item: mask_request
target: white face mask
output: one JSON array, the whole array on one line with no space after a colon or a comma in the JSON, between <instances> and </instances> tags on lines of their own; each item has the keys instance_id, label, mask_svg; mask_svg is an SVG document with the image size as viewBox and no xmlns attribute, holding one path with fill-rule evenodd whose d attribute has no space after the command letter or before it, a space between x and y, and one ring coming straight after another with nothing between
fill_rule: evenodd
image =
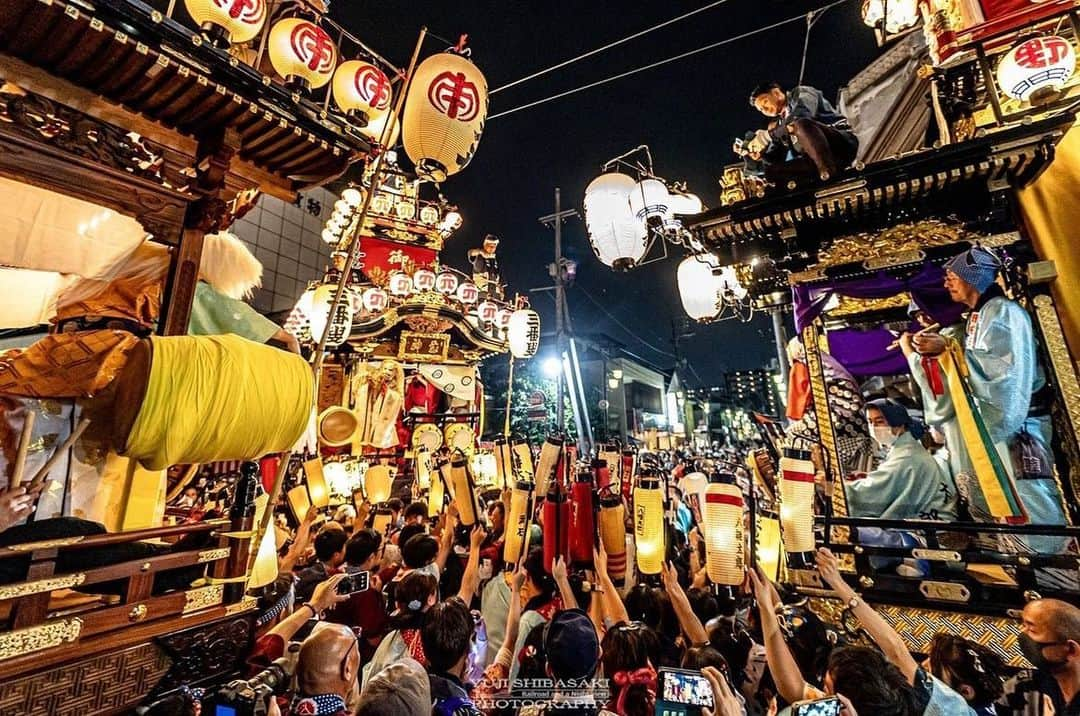
<instances>
[{"instance_id":1,"label":"white face mask","mask_svg":"<svg viewBox=\"0 0 1080 716\"><path fill-rule=\"evenodd\" d=\"M882 447L887 448L891 446L895 441L897 437L896 435L892 433L892 428L888 426L871 426L871 430L874 438Z\"/></svg>"}]
</instances>

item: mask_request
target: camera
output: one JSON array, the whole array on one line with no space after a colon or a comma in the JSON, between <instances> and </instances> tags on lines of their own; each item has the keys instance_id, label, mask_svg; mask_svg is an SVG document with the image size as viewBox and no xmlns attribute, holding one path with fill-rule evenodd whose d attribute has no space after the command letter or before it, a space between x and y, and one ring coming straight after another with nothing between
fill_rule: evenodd
<instances>
[{"instance_id":1,"label":"camera","mask_svg":"<svg viewBox=\"0 0 1080 716\"><path fill-rule=\"evenodd\" d=\"M268 667L248 680L233 680L215 692L204 697L202 701L202 713L206 716L266 716L271 699L288 691L292 676L289 670L293 660L286 656L276 660Z\"/></svg>"},{"instance_id":2,"label":"camera","mask_svg":"<svg viewBox=\"0 0 1080 716\"><path fill-rule=\"evenodd\" d=\"M370 573L366 571L349 572L337 585L337 593L344 595L368 590L370 583Z\"/></svg>"}]
</instances>

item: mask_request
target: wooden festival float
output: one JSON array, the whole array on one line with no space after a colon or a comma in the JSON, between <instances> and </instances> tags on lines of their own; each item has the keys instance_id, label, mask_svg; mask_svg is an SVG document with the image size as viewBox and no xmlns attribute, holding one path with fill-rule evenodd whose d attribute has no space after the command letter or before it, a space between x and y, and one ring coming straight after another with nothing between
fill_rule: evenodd
<instances>
[{"instance_id":1,"label":"wooden festival float","mask_svg":"<svg viewBox=\"0 0 1080 716\"><path fill-rule=\"evenodd\" d=\"M694 237L719 264L732 267L758 307L793 306L806 355L825 475L825 499L794 501L779 513L760 508L755 533L758 563L781 566L782 580L809 598L812 608L831 622L846 624L844 606L833 599L813 569L789 553L786 571L777 523L782 521L789 550L798 533L798 516L816 523L811 541L840 553L848 581L903 635L912 651L925 653L936 631L953 632L997 650L1014 666L1024 663L1017 645L1019 609L1038 594L1076 602L1080 593L1040 585L1039 570L1058 569L1076 576L1079 563L1075 544L1063 554L1020 554L975 547L967 538L979 533L1076 537L1080 505L1080 384L1075 363L1080 341L1075 329L1076 266L1070 255L1069 213L1075 205L1075 184L1062 180L1080 159L1076 120L1080 83L1073 71L1077 40L1077 3L1012 4L998 15L964 23L959 2L934 0L922 6L929 49L923 48L918 76L889 53L852 82L868 95L898 67L909 73L886 96L897 103L893 116L861 139L866 160L824 184L761 189L733 167L725 172L723 205L687 221ZM862 379L874 374L888 383L907 379L907 363L887 346L900 330L909 330L908 303L914 293L939 290L944 261L976 243L1001 250L1006 257L1006 291L1030 313L1053 400L1055 479L1065 499L1067 527L848 518L843 476L854 467L844 464L833 417L840 393L827 386L822 367L824 350ZM916 531L927 540L924 548L882 548L857 543L854 528L868 526ZM872 568L871 557L916 557L930 564L926 577L902 577ZM920 105L930 92L934 112L924 113L942 138L928 147L902 108ZM774 495L776 463L759 459L757 475Z\"/></svg>"}]
</instances>

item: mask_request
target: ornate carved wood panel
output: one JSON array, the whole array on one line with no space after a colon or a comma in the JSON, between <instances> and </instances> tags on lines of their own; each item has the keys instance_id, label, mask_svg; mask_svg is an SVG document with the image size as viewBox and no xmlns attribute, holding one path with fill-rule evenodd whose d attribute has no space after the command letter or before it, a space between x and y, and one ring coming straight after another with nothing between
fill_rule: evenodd
<instances>
[{"instance_id":1,"label":"ornate carved wood panel","mask_svg":"<svg viewBox=\"0 0 1080 716\"><path fill-rule=\"evenodd\" d=\"M195 683L212 677L230 673L239 667L249 652L253 641L253 618L249 615L214 623L210 625L159 637L158 642L173 664L159 685L158 692L164 692L186 683Z\"/></svg>"}]
</instances>

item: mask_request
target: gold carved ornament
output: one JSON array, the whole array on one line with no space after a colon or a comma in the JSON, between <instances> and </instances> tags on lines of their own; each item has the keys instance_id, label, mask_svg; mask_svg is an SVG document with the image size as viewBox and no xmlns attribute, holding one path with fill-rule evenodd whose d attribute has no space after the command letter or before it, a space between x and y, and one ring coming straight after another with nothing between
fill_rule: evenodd
<instances>
[{"instance_id":1,"label":"gold carved ornament","mask_svg":"<svg viewBox=\"0 0 1080 716\"><path fill-rule=\"evenodd\" d=\"M231 552L231 548L226 547L222 548L200 551L198 554L198 562L201 563L215 561L229 557Z\"/></svg>"},{"instance_id":2,"label":"gold carved ornament","mask_svg":"<svg viewBox=\"0 0 1080 716\"><path fill-rule=\"evenodd\" d=\"M904 253L913 253L928 248L955 244L966 241L975 241L979 237L957 225L951 225L939 220L925 220L918 222L899 224L874 233L863 232L838 238L826 249L819 251L819 260L814 268L820 268L882 259Z\"/></svg>"},{"instance_id":3,"label":"gold carved ornament","mask_svg":"<svg viewBox=\"0 0 1080 716\"><path fill-rule=\"evenodd\" d=\"M61 589L67 589L84 584L86 577L85 573L76 573L15 584L0 586L0 601L8 600L40 593Z\"/></svg>"},{"instance_id":4,"label":"gold carved ornament","mask_svg":"<svg viewBox=\"0 0 1080 716\"><path fill-rule=\"evenodd\" d=\"M63 644L76 641L81 634L82 620L78 618L72 618L8 632L0 632L0 660L14 657L59 646Z\"/></svg>"},{"instance_id":5,"label":"gold carved ornament","mask_svg":"<svg viewBox=\"0 0 1080 716\"><path fill-rule=\"evenodd\" d=\"M185 591L185 605L181 613L186 614L206 608L214 606L220 605L224 597L224 586L220 584L216 584L208 586L201 587Z\"/></svg>"}]
</instances>

